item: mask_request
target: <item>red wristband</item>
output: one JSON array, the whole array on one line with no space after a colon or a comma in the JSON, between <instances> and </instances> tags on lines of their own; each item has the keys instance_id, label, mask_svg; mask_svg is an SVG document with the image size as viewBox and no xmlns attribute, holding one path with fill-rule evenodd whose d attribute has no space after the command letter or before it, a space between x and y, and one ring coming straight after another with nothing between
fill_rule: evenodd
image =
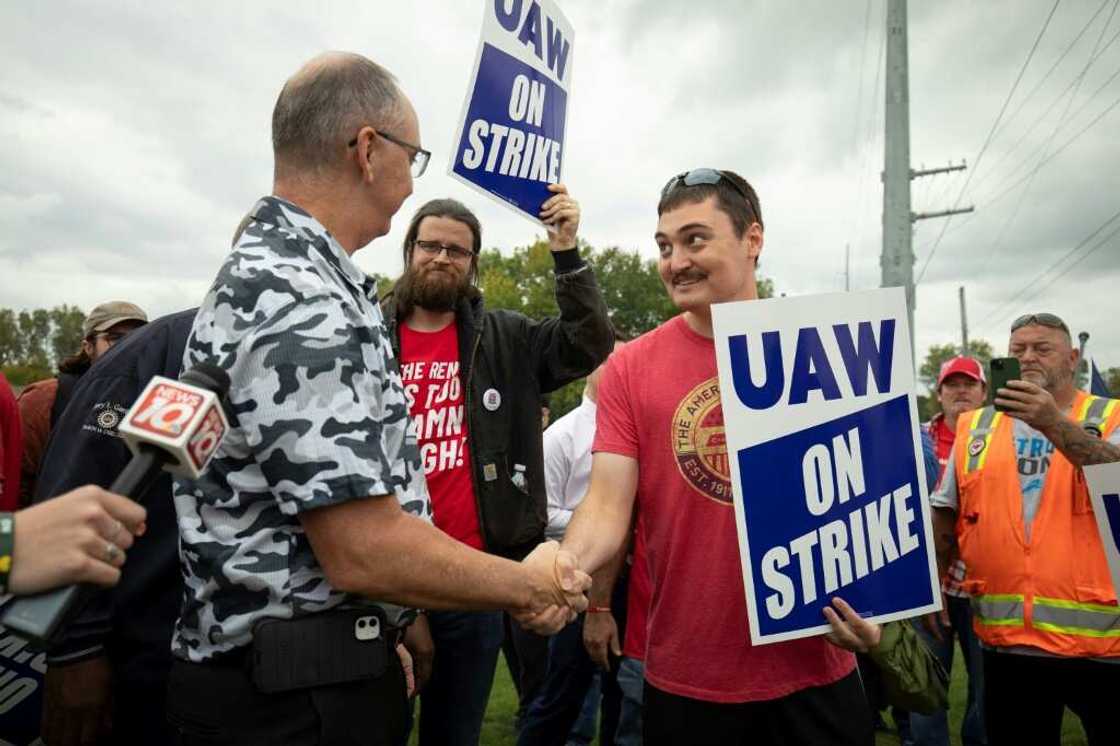
<instances>
[{"instance_id":1,"label":"red wristband","mask_svg":"<svg viewBox=\"0 0 1120 746\"><path fill-rule=\"evenodd\" d=\"M593 606L589 606L587 610L588 613L611 613L611 607Z\"/></svg>"}]
</instances>

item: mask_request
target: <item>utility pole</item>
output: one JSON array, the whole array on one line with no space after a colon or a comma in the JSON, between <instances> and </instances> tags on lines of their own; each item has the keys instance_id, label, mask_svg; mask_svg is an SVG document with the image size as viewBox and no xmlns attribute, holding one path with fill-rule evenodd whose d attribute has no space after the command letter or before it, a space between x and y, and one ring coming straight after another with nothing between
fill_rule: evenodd
<instances>
[{"instance_id":1,"label":"utility pole","mask_svg":"<svg viewBox=\"0 0 1120 746\"><path fill-rule=\"evenodd\" d=\"M885 99L885 143L883 217L883 244L881 258L881 287L904 287L906 291L912 358L915 362L914 312L916 303L913 275L914 256L912 242L912 225L919 220L973 211L974 207L928 213L912 213L910 181L918 177L966 169L965 163L932 169L912 170L910 163L909 89L908 80L907 0L887 0Z\"/></svg>"},{"instance_id":2,"label":"utility pole","mask_svg":"<svg viewBox=\"0 0 1120 746\"><path fill-rule=\"evenodd\" d=\"M961 355L969 355L969 346L965 294L965 290L964 286L959 286L960 312L962 344Z\"/></svg>"}]
</instances>

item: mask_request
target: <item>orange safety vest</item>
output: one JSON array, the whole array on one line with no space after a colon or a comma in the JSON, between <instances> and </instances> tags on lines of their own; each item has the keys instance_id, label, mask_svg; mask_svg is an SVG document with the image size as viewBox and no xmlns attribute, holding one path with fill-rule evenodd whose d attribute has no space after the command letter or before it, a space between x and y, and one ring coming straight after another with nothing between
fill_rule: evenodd
<instances>
[{"instance_id":1,"label":"orange safety vest","mask_svg":"<svg viewBox=\"0 0 1120 746\"><path fill-rule=\"evenodd\" d=\"M1120 656L1120 612L1082 470L1055 448L1044 481L1038 512L1033 520L1030 541L1025 538L1020 485L1011 419L990 406L959 417L954 461L959 490L959 507L956 528L961 557L968 567L964 587L972 599L975 632L987 646L1032 646L1059 656L1096 657ZM1093 396L1077 391L1070 419L1106 439L1120 423L1120 401Z\"/></svg>"}]
</instances>

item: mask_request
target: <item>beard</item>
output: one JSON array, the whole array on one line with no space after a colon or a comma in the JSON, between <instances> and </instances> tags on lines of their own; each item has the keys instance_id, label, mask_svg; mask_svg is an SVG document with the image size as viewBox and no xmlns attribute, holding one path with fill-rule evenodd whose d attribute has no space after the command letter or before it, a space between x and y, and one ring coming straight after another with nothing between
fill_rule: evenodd
<instances>
[{"instance_id":1,"label":"beard","mask_svg":"<svg viewBox=\"0 0 1120 746\"><path fill-rule=\"evenodd\" d=\"M438 267L430 263L418 268L409 266L396 284L394 290L399 308L405 312L413 306L439 312L455 310L461 300L473 296L469 272L460 270L453 266Z\"/></svg>"}]
</instances>

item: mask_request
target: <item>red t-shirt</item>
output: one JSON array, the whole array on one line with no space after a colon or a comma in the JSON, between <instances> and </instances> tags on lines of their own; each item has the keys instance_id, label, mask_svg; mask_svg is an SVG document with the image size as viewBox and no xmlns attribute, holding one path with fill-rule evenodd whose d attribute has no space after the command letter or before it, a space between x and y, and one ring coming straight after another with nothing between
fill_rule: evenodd
<instances>
[{"instance_id":1,"label":"red t-shirt","mask_svg":"<svg viewBox=\"0 0 1120 746\"><path fill-rule=\"evenodd\" d=\"M472 480L468 444L467 422L464 416L464 393L460 369L457 326L452 323L438 332L418 332L404 324L400 325L401 347L401 371L410 413L413 418L431 500L435 525L450 536L474 548L483 549L483 544Z\"/></svg>"},{"instance_id":2,"label":"red t-shirt","mask_svg":"<svg viewBox=\"0 0 1120 746\"><path fill-rule=\"evenodd\" d=\"M6 378L0 372L0 511L13 511L17 509L21 477L22 442L21 422L14 394Z\"/></svg>"},{"instance_id":3,"label":"red t-shirt","mask_svg":"<svg viewBox=\"0 0 1120 746\"><path fill-rule=\"evenodd\" d=\"M595 449L636 458L639 468L637 498L652 589L647 630L645 676L652 685L671 694L715 702L729 703L775 699L806 688L832 683L853 671L855 657L818 637L754 647L750 644L747 614L713 341L696 334L679 315L611 355L600 384Z\"/></svg>"}]
</instances>

